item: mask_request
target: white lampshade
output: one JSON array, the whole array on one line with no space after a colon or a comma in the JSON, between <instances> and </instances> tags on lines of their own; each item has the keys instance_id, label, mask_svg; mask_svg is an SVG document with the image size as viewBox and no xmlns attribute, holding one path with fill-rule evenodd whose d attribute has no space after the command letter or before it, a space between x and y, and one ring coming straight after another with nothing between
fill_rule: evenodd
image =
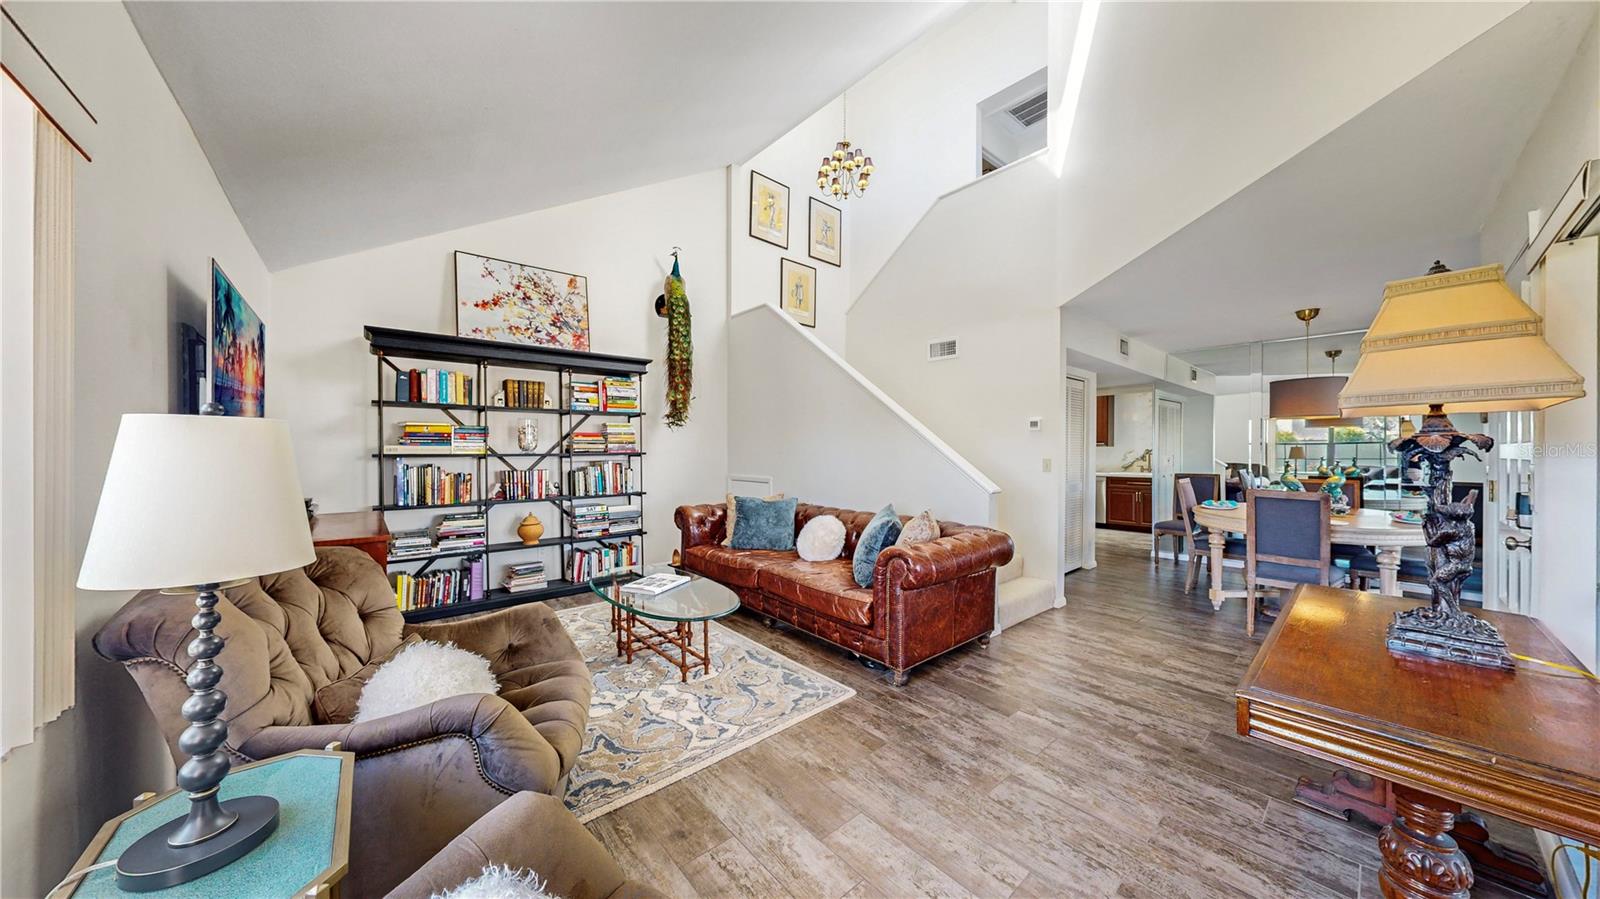
<instances>
[{"instance_id":1,"label":"white lampshade","mask_svg":"<svg viewBox=\"0 0 1600 899\"><path fill-rule=\"evenodd\" d=\"M1543 320L1505 284L1500 264L1455 271L1443 271L1387 284L1382 305L1361 346L1361 356L1338 400L1345 415L1407 415L1427 412L1431 405L1442 404L1456 412L1537 411L1584 395L1583 380L1543 339Z\"/></svg>"},{"instance_id":2,"label":"white lampshade","mask_svg":"<svg viewBox=\"0 0 1600 899\"><path fill-rule=\"evenodd\" d=\"M122 418L78 582L80 589L127 590L194 586L279 572L309 564L315 557L287 426L283 421L257 418L129 413Z\"/></svg>"}]
</instances>

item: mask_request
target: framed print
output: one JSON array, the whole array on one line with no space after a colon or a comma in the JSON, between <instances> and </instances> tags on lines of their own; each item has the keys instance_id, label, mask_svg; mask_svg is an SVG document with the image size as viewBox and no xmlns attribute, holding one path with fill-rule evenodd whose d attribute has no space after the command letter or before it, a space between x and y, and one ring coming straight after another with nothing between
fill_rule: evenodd
<instances>
[{"instance_id":1,"label":"framed print","mask_svg":"<svg viewBox=\"0 0 1600 899\"><path fill-rule=\"evenodd\" d=\"M210 368L212 401L221 405L225 415L264 417L265 362L264 323L213 258L211 265L212 275L212 301L210 309Z\"/></svg>"},{"instance_id":2,"label":"framed print","mask_svg":"<svg viewBox=\"0 0 1600 899\"><path fill-rule=\"evenodd\" d=\"M786 258L781 260L780 268L781 308L802 325L816 328L816 269Z\"/></svg>"},{"instance_id":3,"label":"framed print","mask_svg":"<svg viewBox=\"0 0 1600 899\"><path fill-rule=\"evenodd\" d=\"M749 235L785 249L789 247L789 187L752 170L751 174Z\"/></svg>"},{"instance_id":4,"label":"framed print","mask_svg":"<svg viewBox=\"0 0 1600 899\"><path fill-rule=\"evenodd\" d=\"M455 253L457 336L588 351L590 347L589 306L586 277L459 251Z\"/></svg>"},{"instance_id":5,"label":"framed print","mask_svg":"<svg viewBox=\"0 0 1600 899\"><path fill-rule=\"evenodd\" d=\"M842 213L840 209L832 206L812 196L809 207L809 244L808 253L811 258L836 266L842 266Z\"/></svg>"}]
</instances>

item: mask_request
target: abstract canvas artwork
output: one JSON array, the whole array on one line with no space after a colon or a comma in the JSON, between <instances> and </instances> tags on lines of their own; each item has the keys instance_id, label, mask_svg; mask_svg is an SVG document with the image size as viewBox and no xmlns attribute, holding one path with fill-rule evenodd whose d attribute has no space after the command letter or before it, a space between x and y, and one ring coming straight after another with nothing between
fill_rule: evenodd
<instances>
[{"instance_id":1,"label":"abstract canvas artwork","mask_svg":"<svg viewBox=\"0 0 1600 899\"><path fill-rule=\"evenodd\" d=\"M586 277L458 251L455 255L457 327L458 336L588 351L590 347L589 307Z\"/></svg>"},{"instance_id":2,"label":"abstract canvas artwork","mask_svg":"<svg viewBox=\"0 0 1600 899\"><path fill-rule=\"evenodd\" d=\"M814 197L810 199L809 233L810 231L808 253L810 257L835 266L842 266L842 211Z\"/></svg>"},{"instance_id":3,"label":"abstract canvas artwork","mask_svg":"<svg viewBox=\"0 0 1600 899\"><path fill-rule=\"evenodd\" d=\"M789 244L789 187L757 172L751 171L749 232L750 236L787 249Z\"/></svg>"},{"instance_id":4,"label":"abstract canvas artwork","mask_svg":"<svg viewBox=\"0 0 1600 899\"><path fill-rule=\"evenodd\" d=\"M816 327L816 268L782 258L780 268L781 308L801 324L808 327Z\"/></svg>"},{"instance_id":5,"label":"abstract canvas artwork","mask_svg":"<svg viewBox=\"0 0 1600 899\"><path fill-rule=\"evenodd\" d=\"M264 382L264 324L213 259L212 264L211 350L211 379L212 401L221 405L226 415L260 417L265 415Z\"/></svg>"}]
</instances>

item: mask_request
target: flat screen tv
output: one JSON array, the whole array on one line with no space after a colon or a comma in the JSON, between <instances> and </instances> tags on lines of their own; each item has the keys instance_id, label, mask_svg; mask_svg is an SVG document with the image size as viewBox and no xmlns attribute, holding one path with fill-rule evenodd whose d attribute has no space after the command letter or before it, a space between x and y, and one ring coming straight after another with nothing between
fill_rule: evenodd
<instances>
[{"instance_id":1,"label":"flat screen tv","mask_svg":"<svg viewBox=\"0 0 1600 899\"><path fill-rule=\"evenodd\" d=\"M212 291L210 335L212 401L222 406L225 415L263 417L265 408L264 375L265 350L263 322L218 265L212 260Z\"/></svg>"}]
</instances>

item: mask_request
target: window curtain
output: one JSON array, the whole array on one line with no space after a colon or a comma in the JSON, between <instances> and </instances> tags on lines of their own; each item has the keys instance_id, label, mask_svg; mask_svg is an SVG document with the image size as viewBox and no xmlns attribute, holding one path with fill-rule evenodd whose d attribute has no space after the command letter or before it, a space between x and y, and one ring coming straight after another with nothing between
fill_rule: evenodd
<instances>
[{"instance_id":1,"label":"window curtain","mask_svg":"<svg viewBox=\"0 0 1600 899\"><path fill-rule=\"evenodd\" d=\"M72 145L43 113L37 113L34 212L34 453L34 598L35 647L34 726L50 722L75 703L75 559L70 532L73 392L72 379L74 252L73 223L73 169L77 155Z\"/></svg>"}]
</instances>

